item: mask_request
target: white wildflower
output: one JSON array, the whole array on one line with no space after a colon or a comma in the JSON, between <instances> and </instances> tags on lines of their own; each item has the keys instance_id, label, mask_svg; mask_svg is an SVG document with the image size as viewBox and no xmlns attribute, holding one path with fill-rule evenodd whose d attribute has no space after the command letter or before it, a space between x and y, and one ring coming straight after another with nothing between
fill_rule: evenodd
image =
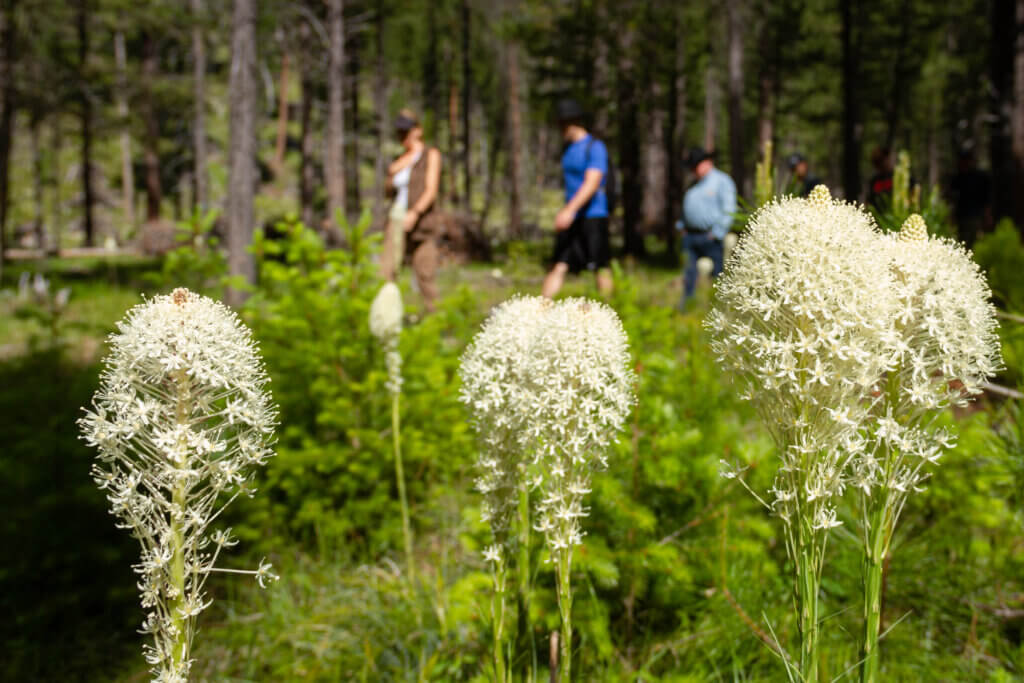
<instances>
[{"instance_id":1,"label":"white wildflower","mask_svg":"<svg viewBox=\"0 0 1024 683\"><path fill-rule=\"evenodd\" d=\"M234 544L229 531L210 530L209 526L231 500L241 492L253 469L270 459L276 415L266 386L268 381L250 333L233 312L219 303L179 288L170 295L159 296L130 310L110 339L111 351L90 411L79 421L85 441L99 451L91 476L107 494L111 510L142 544L141 562L133 568L140 576L139 588L147 614L142 631L153 634L154 643L145 650L156 680L186 680L191 662L189 657L196 616L211 603L204 599L204 585L221 549ZM255 574L261 585L272 576L263 564ZM201 550L211 542L217 549L213 556Z\"/></svg>"}]
</instances>

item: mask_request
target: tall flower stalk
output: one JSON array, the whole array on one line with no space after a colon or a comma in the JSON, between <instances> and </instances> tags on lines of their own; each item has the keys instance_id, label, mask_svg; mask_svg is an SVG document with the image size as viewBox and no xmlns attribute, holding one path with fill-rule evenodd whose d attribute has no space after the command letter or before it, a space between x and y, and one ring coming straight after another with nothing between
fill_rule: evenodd
<instances>
[{"instance_id":1,"label":"tall flower stalk","mask_svg":"<svg viewBox=\"0 0 1024 683\"><path fill-rule=\"evenodd\" d=\"M600 303L574 298L556 303L537 297L513 299L496 309L463 357L463 401L471 408L483 445L477 486L484 495L484 518L490 522L496 542L509 542L509 523L518 516L520 588L528 611L530 504L529 485L538 488L533 528L543 533L555 571L561 623L559 681L571 681L572 648L572 560L574 547L582 543L581 519L588 514L584 502L593 472L605 468L608 452L634 402L626 334L613 310ZM497 549L487 549L492 558L497 556ZM492 559L495 572L503 566Z\"/></svg>"},{"instance_id":2,"label":"tall flower stalk","mask_svg":"<svg viewBox=\"0 0 1024 683\"><path fill-rule=\"evenodd\" d=\"M818 649L821 614L820 588L830 530L840 524L835 507L845 488L844 469L866 446L858 432L876 393L878 379L890 365L887 337L890 314L889 268L877 255L880 236L870 217L853 205L832 200L827 189L820 185L806 198L786 198L770 203L754 214L716 286L716 302L705 323L712 333L712 348L722 366L740 388L740 397L753 402L776 446L780 461L768 502L753 494L782 521L787 552L794 567L793 597L800 638L798 665L784 656L786 670L807 682L818 679ZM736 477L740 472L723 462L725 477Z\"/></svg>"},{"instance_id":3,"label":"tall flower stalk","mask_svg":"<svg viewBox=\"0 0 1024 683\"><path fill-rule=\"evenodd\" d=\"M897 307L893 317L890 344L895 351L894 363L881 388L880 397L867 430L869 447L853 462L852 482L859 491L859 517L863 547L864 625L861 678L865 683L879 681L880 657L878 646L881 620L881 591L884 566L898 519L909 495L919 490L929 473L926 468L934 465L953 442L953 434L932 427L935 420L949 405L962 406L981 391L981 384L999 369L1001 362L994 306L989 302L990 292L981 271L959 243L930 237L923 219L914 213L905 221L898 235L887 235L881 254L888 259L892 273L892 295Z\"/></svg>"},{"instance_id":4,"label":"tall flower stalk","mask_svg":"<svg viewBox=\"0 0 1024 683\"><path fill-rule=\"evenodd\" d=\"M402 359L398 347L402 326L403 305L400 290L396 284L387 281L381 288L372 302L369 317L369 326L372 334L379 340L385 351L385 361L388 375L387 388L391 398L391 424L393 453L396 483L400 501L404 551L407 568L407 576L411 582L415 569L412 536L401 449L400 414L400 401L402 381L401 367Z\"/></svg>"},{"instance_id":5,"label":"tall flower stalk","mask_svg":"<svg viewBox=\"0 0 1024 683\"><path fill-rule=\"evenodd\" d=\"M461 399L470 409L480 442L476 486L483 497L482 518L491 528L492 544L485 551L485 557L491 569L494 592L492 597L493 663L496 680L502 680L507 671L505 633L506 594L510 560L515 560L515 571L518 578L518 624L520 632L532 634L528 624L530 596L530 488L528 446L522 412L518 407L522 397L524 377L523 365L536 331L552 304L542 297L518 297L505 302L493 311L462 357L460 372L462 383Z\"/></svg>"},{"instance_id":6,"label":"tall flower stalk","mask_svg":"<svg viewBox=\"0 0 1024 683\"><path fill-rule=\"evenodd\" d=\"M211 530L211 524L237 495L254 493L251 483L255 470L273 455L271 448L276 415L266 388L267 379L250 333L233 312L217 302L180 288L168 296L159 296L130 310L110 339L111 348L91 410L79 421L85 441L99 451L91 476L106 494L119 527L128 529L142 544L141 561L133 567L138 575L143 607L148 611L141 630L154 638L143 650L157 682L186 681L189 674L196 616L211 604L203 588L212 571L253 574L261 586L277 578L266 561L253 571L216 568L221 550L236 544L229 530Z\"/></svg>"}]
</instances>

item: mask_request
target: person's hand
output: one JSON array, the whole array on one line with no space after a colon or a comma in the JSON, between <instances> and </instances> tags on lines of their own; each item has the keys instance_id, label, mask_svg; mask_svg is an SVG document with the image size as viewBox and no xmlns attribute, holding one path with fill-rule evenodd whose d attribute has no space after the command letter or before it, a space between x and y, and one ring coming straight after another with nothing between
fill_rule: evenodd
<instances>
[{"instance_id":1,"label":"person's hand","mask_svg":"<svg viewBox=\"0 0 1024 683\"><path fill-rule=\"evenodd\" d=\"M572 224L575 219L575 212L571 210L567 207L563 207L556 215L554 225L556 231L562 231L568 229Z\"/></svg>"},{"instance_id":2,"label":"person's hand","mask_svg":"<svg viewBox=\"0 0 1024 683\"><path fill-rule=\"evenodd\" d=\"M403 226L405 232L410 232L415 226L421 215L414 209L410 209L405 212Z\"/></svg>"}]
</instances>

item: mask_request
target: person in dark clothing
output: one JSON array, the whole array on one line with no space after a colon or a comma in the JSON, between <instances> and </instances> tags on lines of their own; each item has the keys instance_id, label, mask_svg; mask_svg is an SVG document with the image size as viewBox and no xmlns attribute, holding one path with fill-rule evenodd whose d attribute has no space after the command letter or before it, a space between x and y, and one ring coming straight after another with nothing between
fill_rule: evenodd
<instances>
[{"instance_id":1,"label":"person in dark clothing","mask_svg":"<svg viewBox=\"0 0 1024 683\"><path fill-rule=\"evenodd\" d=\"M545 278L542 288L543 297L553 298L561 288L567 273L588 270L594 273L597 286L603 296L611 295L613 284L610 268L609 207L605 185L609 170L608 152L604 143L590 134L585 123L586 116L582 107L575 100L567 99L558 103L557 115L566 145L561 161L565 190L565 204L556 215L554 223L556 238L553 259L554 265Z\"/></svg>"},{"instance_id":2,"label":"person in dark clothing","mask_svg":"<svg viewBox=\"0 0 1024 683\"><path fill-rule=\"evenodd\" d=\"M990 174L977 168L973 150L963 149L958 156L958 170L951 180L950 193L954 209L953 216L957 227L958 237L968 248L972 247L979 234L987 228L991 221L991 179Z\"/></svg>"},{"instance_id":3,"label":"person in dark clothing","mask_svg":"<svg viewBox=\"0 0 1024 683\"><path fill-rule=\"evenodd\" d=\"M809 173L809 167L806 159L801 153L794 153L788 157L787 163L792 174L786 194L804 197L810 194L811 190L822 181L816 176Z\"/></svg>"},{"instance_id":4,"label":"person in dark clothing","mask_svg":"<svg viewBox=\"0 0 1024 683\"><path fill-rule=\"evenodd\" d=\"M875 171L868 183L867 204L878 210L884 210L892 202L893 182L893 162L890 147L880 146L874 149L871 155L871 161Z\"/></svg>"}]
</instances>

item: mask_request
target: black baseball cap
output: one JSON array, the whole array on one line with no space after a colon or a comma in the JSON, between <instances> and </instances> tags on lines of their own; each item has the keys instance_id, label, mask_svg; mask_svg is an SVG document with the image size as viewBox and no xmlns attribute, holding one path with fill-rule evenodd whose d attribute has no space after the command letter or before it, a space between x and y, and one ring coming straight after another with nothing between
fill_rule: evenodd
<instances>
[{"instance_id":1,"label":"black baseball cap","mask_svg":"<svg viewBox=\"0 0 1024 683\"><path fill-rule=\"evenodd\" d=\"M557 119L560 124L576 122L581 122L585 119L586 113L582 106L579 102L571 98L563 98L557 102L556 111Z\"/></svg>"},{"instance_id":2,"label":"black baseball cap","mask_svg":"<svg viewBox=\"0 0 1024 683\"><path fill-rule=\"evenodd\" d=\"M806 161L805 157L800 153L792 153L787 159L787 164L790 170L796 169L796 166L802 162Z\"/></svg>"},{"instance_id":3,"label":"black baseball cap","mask_svg":"<svg viewBox=\"0 0 1024 683\"><path fill-rule=\"evenodd\" d=\"M394 120L393 124L396 131L404 133L409 131L416 127L419 123L413 117L408 115L407 113L401 112Z\"/></svg>"},{"instance_id":4,"label":"black baseball cap","mask_svg":"<svg viewBox=\"0 0 1024 683\"><path fill-rule=\"evenodd\" d=\"M702 147L698 146L693 146L683 155L683 160L688 169L695 169L698 164L705 160L713 158L713 153L709 152Z\"/></svg>"}]
</instances>

